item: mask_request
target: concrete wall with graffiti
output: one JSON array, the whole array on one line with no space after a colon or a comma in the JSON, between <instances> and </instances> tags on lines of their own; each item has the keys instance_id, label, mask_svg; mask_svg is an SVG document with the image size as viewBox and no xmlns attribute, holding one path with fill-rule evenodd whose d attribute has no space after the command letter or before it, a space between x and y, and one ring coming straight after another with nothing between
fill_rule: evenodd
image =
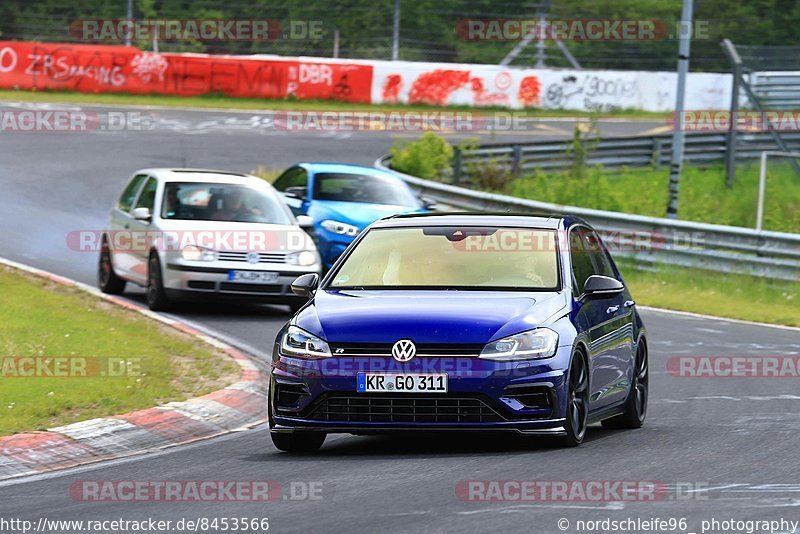
<instances>
[{"instance_id":1,"label":"concrete wall with graffiti","mask_svg":"<svg viewBox=\"0 0 800 534\"><path fill-rule=\"evenodd\" d=\"M12 42L0 42L0 88L57 89L87 92L110 92L171 94L188 96L213 93L252 98L286 98L334 100L364 103L424 103L438 105L500 106L518 109L529 107L590 111L594 110L635 109L664 112L674 110L676 77L672 72L654 72L510 68L488 65L442 64L411 62L336 60L321 58L290 58L267 55L247 56L214 56L199 54L155 54L132 47ZM727 109L731 98L731 75L694 73L688 77L686 109Z\"/></svg>"},{"instance_id":2,"label":"concrete wall with graffiti","mask_svg":"<svg viewBox=\"0 0 800 534\"><path fill-rule=\"evenodd\" d=\"M0 42L0 88L69 90L83 92L116 92L140 94L166 94L186 96L205 94L224 94L237 97L264 98L332 99L369 104L373 70L371 65L295 58L156 53L144 52L134 47L11 42Z\"/></svg>"},{"instance_id":3,"label":"concrete wall with graffiti","mask_svg":"<svg viewBox=\"0 0 800 534\"><path fill-rule=\"evenodd\" d=\"M385 61L375 63L372 102L428 103L441 105L454 104L519 108L532 107L592 111L604 111L627 108L651 111L674 111L676 90L676 73L667 72L554 69L523 69L486 65L464 65ZM727 109L730 103L732 76L727 74L692 73L687 80L686 109Z\"/></svg>"}]
</instances>

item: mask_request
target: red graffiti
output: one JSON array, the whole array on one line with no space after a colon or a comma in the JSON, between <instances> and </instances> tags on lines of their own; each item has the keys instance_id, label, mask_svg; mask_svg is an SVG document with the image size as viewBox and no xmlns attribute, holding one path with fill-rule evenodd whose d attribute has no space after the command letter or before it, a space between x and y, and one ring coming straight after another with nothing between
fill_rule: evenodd
<instances>
[{"instance_id":1,"label":"red graffiti","mask_svg":"<svg viewBox=\"0 0 800 534\"><path fill-rule=\"evenodd\" d=\"M499 105L508 104L509 99L507 94L501 92L499 93L493 93L486 90L482 79L476 77L471 80L471 86L474 94L473 101L474 105L478 106L485 105Z\"/></svg>"},{"instance_id":2,"label":"red graffiti","mask_svg":"<svg viewBox=\"0 0 800 534\"><path fill-rule=\"evenodd\" d=\"M518 95L519 102L525 107L539 106L541 102L540 100L541 92L541 83L537 76L529 76L522 79Z\"/></svg>"},{"instance_id":3,"label":"red graffiti","mask_svg":"<svg viewBox=\"0 0 800 534\"><path fill-rule=\"evenodd\" d=\"M176 94L184 96L217 93L240 97L271 98L284 98L291 95L301 99L331 99L367 103L371 101L373 66L293 60L255 59L235 56L191 55L166 53L156 54L141 51L133 47L102 45L73 45L0 41L0 87L28 89L65 89L83 92L103 92Z\"/></svg>"},{"instance_id":4,"label":"red graffiti","mask_svg":"<svg viewBox=\"0 0 800 534\"><path fill-rule=\"evenodd\" d=\"M423 103L437 105L446 105L452 93L470 82L470 71L462 71L438 69L421 75L414 81L409 94L409 103Z\"/></svg>"},{"instance_id":5,"label":"red graffiti","mask_svg":"<svg viewBox=\"0 0 800 534\"><path fill-rule=\"evenodd\" d=\"M382 90L382 102L395 103L399 101L399 93L402 87L403 80L401 75L397 74L391 74L386 77Z\"/></svg>"}]
</instances>

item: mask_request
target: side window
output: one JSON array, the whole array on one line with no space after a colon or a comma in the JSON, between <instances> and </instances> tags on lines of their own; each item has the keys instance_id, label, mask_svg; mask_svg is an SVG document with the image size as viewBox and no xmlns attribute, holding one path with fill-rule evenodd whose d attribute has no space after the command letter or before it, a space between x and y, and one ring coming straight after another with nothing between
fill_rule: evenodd
<instances>
[{"instance_id":1,"label":"side window","mask_svg":"<svg viewBox=\"0 0 800 534\"><path fill-rule=\"evenodd\" d=\"M136 204L136 208L148 208L152 214L154 210L156 192L158 183L155 179L151 177L143 188Z\"/></svg>"},{"instance_id":2,"label":"side window","mask_svg":"<svg viewBox=\"0 0 800 534\"><path fill-rule=\"evenodd\" d=\"M617 276L607 252L596 232L586 232L585 236L588 243L590 255L594 265L594 274L617 278Z\"/></svg>"},{"instance_id":3,"label":"side window","mask_svg":"<svg viewBox=\"0 0 800 534\"><path fill-rule=\"evenodd\" d=\"M142 183L146 177L146 175L136 175L129 183L120 197L117 205L118 209L126 213L130 211L135 200Z\"/></svg>"},{"instance_id":4,"label":"side window","mask_svg":"<svg viewBox=\"0 0 800 534\"><path fill-rule=\"evenodd\" d=\"M573 228L570 232L569 236L570 246L570 254L572 266L572 270L575 282L575 286L573 290L575 296L581 295L586 281L594 272L594 267L590 256L590 252L584 228Z\"/></svg>"},{"instance_id":5,"label":"side window","mask_svg":"<svg viewBox=\"0 0 800 534\"><path fill-rule=\"evenodd\" d=\"M290 187L308 187L308 175L306 170L300 167L296 167L288 170L276 180L273 184L276 190L283 192Z\"/></svg>"}]
</instances>

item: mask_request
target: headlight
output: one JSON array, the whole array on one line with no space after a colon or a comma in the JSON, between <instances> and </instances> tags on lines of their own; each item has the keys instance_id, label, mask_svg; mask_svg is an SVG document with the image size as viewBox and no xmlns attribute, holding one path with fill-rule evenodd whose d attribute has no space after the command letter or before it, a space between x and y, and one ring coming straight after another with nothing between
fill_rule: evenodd
<instances>
[{"instance_id":1,"label":"headlight","mask_svg":"<svg viewBox=\"0 0 800 534\"><path fill-rule=\"evenodd\" d=\"M558 334L547 328L538 328L488 343L481 352L480 358L495 360L519 360L548 358L554 356L558 345Z\"/></svg>"},{"instance_id":2,"label":"headlight","mask_svg":"<svg viewBox=\"0 0 800 534\"><path fill-rule=\"evenodd\" d=\"M290 325L284 334L281 341L281 353L287 356L306 359L315 359L328 357L332 356L330 349L326 341L305 331L298 327Z\"/></svg>"},{"instance_id":3,"label":"headlight","mask_svg":"<svg viewBox=\"0 0 800 534\"><path fill-rule=\"evenodd\" d=\"M323 228L327 230L336 234L350 236L356 236L359 232L359 228L353 225L348 224L333 220L325 220L320 223Z\"/></svg>"},{"instance_id":4,"label":"headlight","mask_svg":"<svg viewBox=\"0 0 800 534\"><path fill-rule=\"evenodd\" d=\"M182 249L181 253L183 260L198 261L214 261L216 258L216 253L212 250L192 245L188 245Z\"/></svg>"},{"instance_id":5,"label":"headlight","mask_svg":"<svg viewBox=\"0 0 800 534\"><path fill-rule=\"evenodd\" d=\"M317 256L314 252L310 251L300 251L288 254L286 258L286 262L292 265L304 266L308 266L313 265L317 262Z\"/></svg>"}]
</instances>

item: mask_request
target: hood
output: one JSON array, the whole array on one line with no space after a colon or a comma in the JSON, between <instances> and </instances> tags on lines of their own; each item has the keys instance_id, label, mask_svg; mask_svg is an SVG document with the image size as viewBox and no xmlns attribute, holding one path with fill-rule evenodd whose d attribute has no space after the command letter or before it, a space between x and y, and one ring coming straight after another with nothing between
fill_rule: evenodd
<instances>
[{"instance_id":1,"label":"hood","mask_svg":"<svg viewBox=\"0 0 800 534\"><path fill-rule=\"evenodd\" d=\"M406 206L376 204L353 202L318 200L313 203L309 215L313 217L316 222L332 217L338 221L364 228L378 219L392 215L421 212L425 209Z\"/></svg>"},{"instance_id":2,"label":"hood","mask_svg":"<svg viewBox=\"0 0 800 534\"><path fill-rule=\"evenodd\" d=\"M543 325L568 304L563 293L538 293L459 291L391 291L318 291L312 305L303 310L295 321L298 326L333 343L392 343L402 338L410 338L416 343L448 343L481 344Z\"/></svg>"}]
</instances>

